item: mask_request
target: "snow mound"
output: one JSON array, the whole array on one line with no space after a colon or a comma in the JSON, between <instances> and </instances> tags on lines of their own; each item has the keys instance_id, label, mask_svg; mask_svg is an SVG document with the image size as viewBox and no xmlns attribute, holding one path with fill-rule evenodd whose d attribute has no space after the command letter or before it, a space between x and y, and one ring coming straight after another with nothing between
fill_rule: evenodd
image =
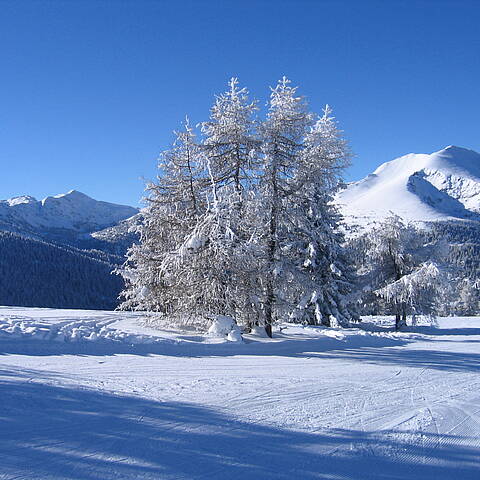
<instances>
[{"instance_id":1,"label":"snow mound","mask_svg":"<svg viewBox=\"0 0 480 480\"><path fill-rule=\"evenodd\" d=\"M233 319L231 317L218 315L213 321L207 332L208 336L214 338L220 339L225 338L229 341L234 342L241 342L243 341L240 329Z\"/></svg>"}]
</instances>

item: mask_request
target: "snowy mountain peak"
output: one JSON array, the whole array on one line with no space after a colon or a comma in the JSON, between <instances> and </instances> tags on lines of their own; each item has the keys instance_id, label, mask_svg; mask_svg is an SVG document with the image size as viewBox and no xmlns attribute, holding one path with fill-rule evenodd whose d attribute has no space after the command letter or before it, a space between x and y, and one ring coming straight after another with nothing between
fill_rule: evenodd
<instances>
[{"instance_id":1,"label":"snowy mountain peak","mask_svg":"<svg viewBox=\"0 0 480 480\"><path fill-rule=\"evenodd\" d=\"M40 202L44 205L52 202L65 201L70 203L85 204L91 203L96 203L97 201L85 194L79 191L75 190L70 190L68 192L51 196L45 198Z\"/></svg>"},{"instance_id":2,"label":"snowy mountain peak","mask_svg":"<svg viewBox=\"0 0 480 480\"><path fill-rule=\"evenodd\" d=\"M53 196L49 196L40 201L30 196L22 196L0 202L0 229L18 231L39 231L55 229L70 230L77 232L91 232L111 226L138 213L138 209L128 206L115 204L96 200L83 193L76 190L70 190L69 192Z\"/></svg>"},{"instance_id":3,"label":"snowy mountain peak","mask_svg":"<svg viewBox=\"0 0 480 480\"><path fill-rule=\"evenodd\" d=\"M84 199L82 198L92 199L89 196L77 190L72 189L66 193L55 195L54 198L65 198Z\"/></svg>"},{"instance_id":4,"label":"snowy mountain peak","mask_svg":"<svg viewBox=\"0 0 480 480\"><path fill-rule=\"evenodd\" d=\"M472 150L451 145L431 154L409 154L380 165L374 172L358 182L351 183L337 195L337 200L348 222L355 218L355 223L368 223L374 219L383 218L393 212L408 220L415 221L430 221L456 219L467 220L480 220L480 154Z\"/></svg>"},{"instance_id":5,"label":"snowy mountain peak","mask_svg":"<svg viewBox=\"0 0 480 480\"><path fill-rule=\"evenodd\" d=\"M34 203L38 201L34 198L34 197L26 195L22 196L20 196L11 198L4 201L2 202L6 202L9 206L13 206L23 204Z\"/></svg>"},{"instance_id":6,"label":"snowy mountain peak","mask_svg":"<svg viewBox=\"0 0 480 480\"><path fill-rule=\"evenodd\" d=\"M462 147L461 147L453 145L450 145L446 147L438 152L437 153L445 151L458 152L471 152L473 151Z\"/></svg>"}]
</instances>

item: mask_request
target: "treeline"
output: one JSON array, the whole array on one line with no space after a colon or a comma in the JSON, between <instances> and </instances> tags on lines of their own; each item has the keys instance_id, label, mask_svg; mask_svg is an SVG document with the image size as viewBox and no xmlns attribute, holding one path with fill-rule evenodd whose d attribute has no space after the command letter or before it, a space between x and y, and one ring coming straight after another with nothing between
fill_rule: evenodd
<instances>
[{"instance_id":1,"label":"treeline","mask_svg":"<svg viewBox=\"0 0 480 480\"><path fill-rule=\"evenodd\" d=\"M436 222L428 232L428 240L435 242L446 242L448 246L443 252L443 259L448 268L449 287L445 300L443 309L441 313L445 315L480 315L480 225L476 222Z\"/></svg>"}]
</instances>

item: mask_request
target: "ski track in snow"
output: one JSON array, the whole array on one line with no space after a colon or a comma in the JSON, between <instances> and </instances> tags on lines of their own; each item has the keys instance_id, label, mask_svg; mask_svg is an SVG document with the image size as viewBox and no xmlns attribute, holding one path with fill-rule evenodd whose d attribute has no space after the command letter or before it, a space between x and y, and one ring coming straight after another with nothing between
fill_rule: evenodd
<instances>
[{"instance_id":1,"label":"ski track in snow","mask_svg":"<svg viewBox=\"0 0 480 480\"><path fill-rule=\"evenodd\" d=\"M367 323L362 329L334 330L288 326L272 340L247 336L244 344L212 340L196 333L155 330L141 325L142 314L0 307L0 480L51 479L107 480L112 479L385 479L480 479L480 318L440 319L439 328L419 327L410 332L394 333Z\"/></svg>"}]
</instances>

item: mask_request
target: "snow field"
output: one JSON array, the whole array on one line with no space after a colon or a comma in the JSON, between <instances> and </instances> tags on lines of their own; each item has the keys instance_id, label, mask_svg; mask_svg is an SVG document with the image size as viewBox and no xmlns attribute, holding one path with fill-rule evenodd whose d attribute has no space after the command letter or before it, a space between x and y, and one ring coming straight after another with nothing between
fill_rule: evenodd
<instances>
[{"instance_id":1,"label":"snow field","mask_svg":"<svg viewBox=\"0 0 480 480\"><path fill-rule=\"evenodd\" d=\"M480 361L480 318L440 319L438 328L430 326L411 327L409 332L396 333L385 329L386 318L365 318L365 329L330 329L283 325L272 340L248 334L241 343L189 332L143 327L141 314L15 308L0 308L2 332L0 339L0 426L0 479L28 479L297 479L475 479L480 477ZM60 342L27 333L4 332L16 324L20 329L85 328L96 332L104 328L118 332L94 342L86 336ZM135 336L156 339L150 343L136 343ZM119 341L123 332L130 341Z\"/></svg>"}]
</instances>

